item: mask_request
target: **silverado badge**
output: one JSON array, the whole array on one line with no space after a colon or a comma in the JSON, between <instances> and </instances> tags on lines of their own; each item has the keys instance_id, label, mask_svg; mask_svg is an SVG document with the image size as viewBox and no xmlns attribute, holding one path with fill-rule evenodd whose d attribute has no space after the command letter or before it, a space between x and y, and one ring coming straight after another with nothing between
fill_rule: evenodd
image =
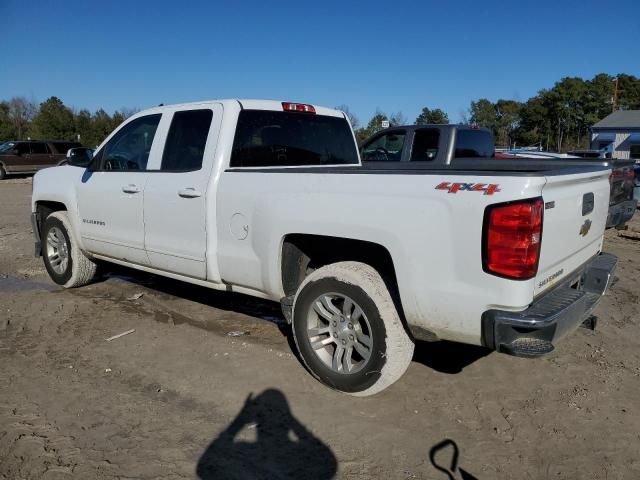
<instances>
[{"instance_id":1,"label":"silverado badge","mask_svg":"<svg viewBox=\"0 0 640 480\"><path fill-rule=\"evenodd\" d=\"M579 234L584 237L587 235L591 227L592 223L589 219L586 219L580 229Z\"/></svg>"}]
</instances>

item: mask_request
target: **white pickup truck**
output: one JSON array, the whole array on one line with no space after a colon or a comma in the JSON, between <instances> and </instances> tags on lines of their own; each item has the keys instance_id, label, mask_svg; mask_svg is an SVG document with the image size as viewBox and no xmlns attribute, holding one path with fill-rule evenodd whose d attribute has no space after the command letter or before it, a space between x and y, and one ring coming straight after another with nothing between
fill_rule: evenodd
<instances>
[{"instance_id":1,"label":"white pickup truck","mask_svg":"<svg viewBox=\"0 0 640 480\"><path fill-rule=\"evenodd\" d=\"M479 345L514 355L534 356L550 352L559 338L584 322L606 289L617 258L601 252L608 209L610 169L599 167L537 166L525 160L494 162L489 170L458 156L474 155L472 128L457 127L440 136L413 140L416 162L396 168L383 162L363 166L350 125L342 112L309 104L255 100L223 100L152 108L130 117L100 145L88 167L68 165L43 170L34 177L31 210L37 249L53 281L68 288L90 283L98 261L108 261L218 290L233 291L281 302L301 357L311 374L334 389L356 395L371 395L399 379L411 361L415 340L443 339ZM447 154L444 162L430 166L435 148Z\"/></svg>"}]
</instances>

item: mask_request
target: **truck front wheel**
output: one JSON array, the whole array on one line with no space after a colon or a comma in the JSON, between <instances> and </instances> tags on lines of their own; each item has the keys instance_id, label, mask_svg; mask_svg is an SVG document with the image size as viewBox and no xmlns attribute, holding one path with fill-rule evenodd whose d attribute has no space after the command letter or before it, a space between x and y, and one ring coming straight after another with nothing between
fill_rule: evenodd
<instances>
[{"instance_id":1,"label":"truck front wheel","mask_svg":"<svg viewBox=\"0 0 640 480\"><path fill-rule=\"evenodd\" d=\"M386 388L401 377L411 362L414 346L403 325L387 288L379 273L369 265L358 262L340 262L317 269L302 282L295 296L293 311L293 328L294 338L300 354L306 366L315 377L333 389L357 396L372 395Z\"/></svg>"},{"instance_id":2,"label":"truck front wheel","mask_svg":"<svg viewBox=\"0 0 640 480\"><path fill-rule=\"evenodd\" d=\"M55 211L47 217L42 228L43 258L46 270L54 282L67 288L79 287L88 284L94 277L97 265L83 254L73 236L67 212L63 211Z\"/></svg>"}]
</instances>

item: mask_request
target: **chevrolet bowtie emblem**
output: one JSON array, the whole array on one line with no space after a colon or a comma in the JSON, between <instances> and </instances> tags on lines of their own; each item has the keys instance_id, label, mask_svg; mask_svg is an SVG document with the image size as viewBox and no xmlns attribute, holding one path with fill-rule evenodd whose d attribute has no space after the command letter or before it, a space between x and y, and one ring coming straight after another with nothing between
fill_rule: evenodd
<instances>
[{"instance_id":1,"label":"chevrolet bowtie emblem","mask_svg":"<svg viewBox=\"0 0 640 480\"><path fill-rule=\"evenodd\" d=\"M588 218L583 224L580 229L579 234L584 237L587 235L591 227L592 223Z\"/></svg>"}]
</instances>

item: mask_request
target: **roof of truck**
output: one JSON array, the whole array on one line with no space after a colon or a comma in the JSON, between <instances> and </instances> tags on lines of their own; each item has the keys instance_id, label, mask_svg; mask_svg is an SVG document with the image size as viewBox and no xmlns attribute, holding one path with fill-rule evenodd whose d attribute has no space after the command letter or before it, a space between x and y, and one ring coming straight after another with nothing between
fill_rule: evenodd
<instances>
[{"instance_id":1,"label":"roof of truck","mask_svg":"<svg viewBox=\"0 0 640 480\"><path fill-rule=\"evenodd\" d=\"M176 104L162 104L157 107L153 107L145 110L143 112L182 109L213 104L222 104L223 106L231 104L238 105L243 109L254 110L259 110L284 111L283 103L289 103L300 104L313 106L316 114L337 117L344 117L344 113L336 109L325 107L315 104L306 102L289 100L250 99L213 99L207 100ZM136 115L143 113L139 111Z\"/></svg>"}]
</instances>

